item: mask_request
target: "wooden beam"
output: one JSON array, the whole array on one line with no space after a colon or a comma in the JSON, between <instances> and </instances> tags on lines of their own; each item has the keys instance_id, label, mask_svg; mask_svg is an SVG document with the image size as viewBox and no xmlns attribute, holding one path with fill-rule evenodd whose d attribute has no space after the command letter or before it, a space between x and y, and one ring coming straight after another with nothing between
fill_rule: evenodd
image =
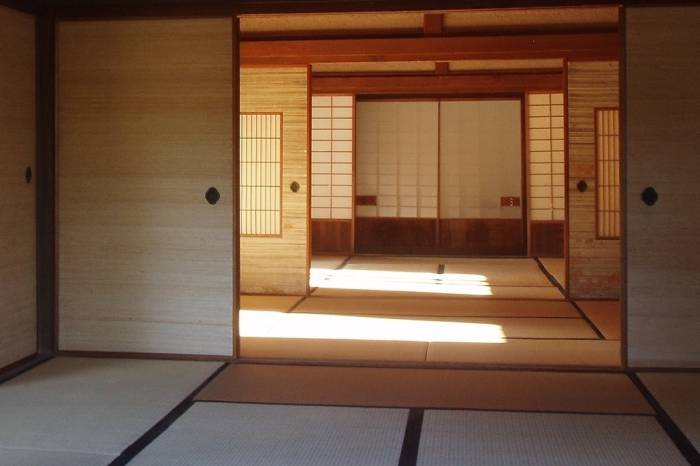
<instances>
[{"instance_id":1,"label":"wooden beam","mask_svg":"<svg viewBox=\"0 0 700 466\"><path fill-rule=\"evenodd\" d=\"M441 35L443 32L443 23L444 15L439 13L437 14L430 13L426 13L424 16L424 23L423 27L425 35Z\"/></svg>"},{"instance_id":2,"label":"wooden beam","mask_svg":"<svg viewBox=\"0 0 700 466\"><path fill-rule=\"evenodd\" d=\"M309 40L246 41L240 43L241 65L279 65L321 63L401 61L443 61L473 59L516 59L557 58L615 60L619 58L620 36L616 33L581 33L577 34L539 34L496 36L459 36L404 38L329 39Z\"/></svg>"},{"instance_id":3,"label":"wooden beam","mask_svg":"<svg viewBox=\"0 0 700 466\"><path fill-rule=\"evenodd\" d=\"M471 74L423 75L396 75L334 76L314 75L312 81L312 93L335 93L365 95L457 95L522 93L527 91L544 90L555 91L563 89L563 73L557 70L536 72L503 72Z\"/></svg>"}]
</instances>

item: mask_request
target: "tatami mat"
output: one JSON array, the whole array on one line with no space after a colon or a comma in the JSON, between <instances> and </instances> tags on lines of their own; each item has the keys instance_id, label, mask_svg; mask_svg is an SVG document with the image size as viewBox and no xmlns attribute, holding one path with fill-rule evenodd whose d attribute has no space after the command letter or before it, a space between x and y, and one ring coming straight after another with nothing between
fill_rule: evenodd
<instances>
[{"instance_id":1,"label":"tatami mat","mask_svg":"<svg viewBox=\"0 0 700 466\"><path fill-rule=\"evenodd\" d=\"M492 465L549 466L601 465L632 466L670 466L687 464L683 457L653 416L599 416L574 414L512 413L469 411L429 411L424 413L417 465L446 466L473 464L488 466Z\"/></svg>"},{"instance_id":2,"label":"tatami mat","mask_svg":"<svg viewBox=\"0 0 700 466\"><path fill-rule=\"evenodd\" d=\"M336 269L342 265L347 259L347 256L314 256L311 260L311 269Z\"/></svg>"},{"instance_id":3,"label":"tatami mat","mask_svg":"<svg viewBox=\"0 0 700 466\"><path fill-rule=\"evenodd\" d=\"M621 307L619 301L575 301L586 315L603 334L607 340L621 340Z\"/></svg>"},{"instance_id":4,"label":"tatami mat","mask_svg":"<svg viewBox=\"0 0 700 466\"><path fill-rule=\"evenodd\" d=\"M244 358L296 359L330 361L382 361L405 362L424 362L428 347L427 342L397 341L349 340L337 339L273 338L240 337L240 356Z\"/></svg>"},{"instance_id":5,"label":"tatami mat","mask_svg":"<svg viewBox=\"0 0 700 466\"><path fill-rule=\"evenodd\" d=\"M287 312L302 299L302 296L286 296L264 295L240 295L240 308L246 310L257 310L278 311Z\"/></svg>"},{"instance_id":6,"label":"tatami mat","mask_svg":"<svg viewBox=\"0 0 700 466\"><path fill-rule=\"evenodd\" d=\"M341 339L356 340L469 342L501 342L506 338L543 338L598 339L597 335L585 320L572 318L449 317L341 315L292 312L249 311L243 309L240 314L240 335L244 337Z\"/></svg>"},{"instance_id":7,"label":"tatami mat","mask_svg":"<svg viewBox=\"0 0 700 466\"><path fill-rule=\"evenodd\" d=\"M219 403L197 403L130 463L136 466L191 466L198 465L217 466L240 465L332 466L359 465L396 466L399 460L408 412L396 409L372 409L305 406L274 406Z\"/></svg>"},{"instance_id":8,"label":"tatami mat","mask_svg":"<svg viewBox=\"0 0 700 466\"><path fill-rule=\"evenodd\" d=\"M550 286L532 286L528 287L518 286L496 286L478 285L463 287L440 288L436 285L427 290L403 291L393 291L385 289L366 289L334 288L330 287L333 283L329 283L329 287L318 287L312 294L314 296L359 298L360 297L396 298L425 298L457 296L468 298L513 299L554 300L560 300L564 298L557 288ZM383 285L379 283L364 286L371 286L378 287ZM411 288L402 287L406 290Z\"/></svg>"},{"instance_id":9,"label":"tatami mat","mask_svg":"<svg viewBox=\"0 0 700 466\"><path fill-rule=\"evenodd\" d=\"M641 380L677 425L698 450L700 450L700 373L643 372L638 374Z\"/></svg>"},{"instance_id":10,"label":"tatami mat","mask_svg":"<svg viewBox=\"0 0 700 466\"><path fill-rule=\"evenodd\" d=\"M367 315L387 315L464 317L477 316L485 317L489 316L510 317L557 317L564 318L569 317L576 318L580 316L572 305L565 301L505 300L461 299L447 298L436 298L428 300L420 300L405 298L347 298L317 297L313 296L305 300L296 308L295 312L326 314Z\"/></svg>"},{"instance_id":11,"label":"tatami mat","mask_svg":"<svg viewBox=\"0 0 700 466\"><path fill-rule=\"evenodd\" d=\"M427 362L474 364L527 365L548 366L552 367L567 366L609 367L614 368L621 366L620 343L616 341L596 340L573 340L559 339L555 340L537 339L527 339L523 340L511 339L499 344L479 343L457 343L435 342L429 344L426 358Z\"/></svg>"},{"instance_id":12,"label":"tatami mat","mask_svg":"<svg viewBox=\"0 0 700 466\"><path fill-rule=\"evenodd\" d=\"M563 258L539 258L539 260L545 268L555 279L562 287L566 287L566 260Z\"/></svg>"},{"instance_id":13,"label":"tatami mat","mask_svg":"<svg viewBox=\"0 0 700 466\"><path fill-rule=\"evenodd\" d=\"M108 465L115 459L117 455L104 455L87 453L32 450L0 448L0 465L5 466L104 466Z\"/></svg>"},{"instance_id":14,"label":"tatami mat","mask_svg":"<svg viewBox=\"0 0 700 466\"><path fill-rule=\"evenodd\" d=\"M347 273L347 270L359 272L365 271L372 272L405 272L410 277L412 273L418 275L423 274L437 274L439 265L439 261L429 262L418 262L414 263L406 261L388 262L364 263L359 263L349 262L343 267L343 271L349 276L357 275L357 273Z\"/></svg>"},{"instance_id":15,"label":"tatami mat","mask_svg":"<svg viewBox=\"0 0 700 466\"><path fill-rule=\"evenodd\" d=\"M454 278L458 279L468 277L483 281L491 285L522 286L552 286L550 282L533 259L464 259L460 262L447 263L444 270L445 279Z\"/></svg>"},{"instance_id":16,"label":"tatami mat","mask_svg":"<svg viewBox=\"0 0 700 466\"><path fill-rule=\"evenodd\" d=\"M0 419L13 421L0 423L0 448L36 450L39 458L47 452L94 454L117 456L186 397L219 367L220 363L206 362L79 358L55 358L0 386Z\"/></svg>"},{"instance_id":17,"label":"tatami mat","mask_svg":"<svg viewBox=\"0 0 700 466\"><path fill-rule=\"evenodd\" d=\"M198 399L213 401L349 406L406 407L542 411L632 414L653 414L652 410L628 377L623 374L601 373L575 373L379 368L236 364L228 367L199 394Z\"/></svg>"}]
</instances>

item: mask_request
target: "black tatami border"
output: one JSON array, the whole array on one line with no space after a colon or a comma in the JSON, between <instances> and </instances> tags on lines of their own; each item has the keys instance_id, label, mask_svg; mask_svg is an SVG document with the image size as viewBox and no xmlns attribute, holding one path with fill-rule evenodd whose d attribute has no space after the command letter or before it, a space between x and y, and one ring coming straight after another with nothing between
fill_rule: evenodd
<instances>
[{"instance_id":1,"label":"black tatami border","mask_svg":"<svg viewBox=\"0 0 700 466\"><path fill-rule=\"evenodd\" d=\"M116 458L108 466L123 466L127 464L142 451L163 433L176 421L192 407L194 403L194 399L198 393L219 375L224 369L228 367L229 363L224 363L215 371L211 374L191 393L159 421L129 446Z\"/></svg>"}]
</instances>

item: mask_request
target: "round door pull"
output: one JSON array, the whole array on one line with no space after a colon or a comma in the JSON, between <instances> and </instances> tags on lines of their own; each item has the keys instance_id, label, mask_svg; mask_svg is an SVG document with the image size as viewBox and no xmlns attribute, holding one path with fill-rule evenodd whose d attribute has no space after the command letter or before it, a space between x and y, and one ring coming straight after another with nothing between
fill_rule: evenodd
<instances>
[{"instance_id":1,"label":"round door pull","mask_svg":"<svg viewBox=\"0 0 700 466\"><path fill-rule=\"evenodd\" d=\"M27 166L25 172L25 180L27 184L30 184L32 180L33 176L32 170L31 167Z\"/></svg>"},{"instance_id":2,"label":"round door pull","mask_svg":"<svg viewBox=\"0 0 700 466\"><path fill-rule=\"evenodd\" d=\"M295 181L291 183L290 186L291 191L295 193L299 191L300 189L300 184L297 182Z\"/></svg>"},{"instance_id":3,"label":"round door pull","mask_svg":"<svg viewBox=\"0 0 700 466\"><path fill-rule=\"evenodd\" d=\"M210 187L206 192L205 194L205 198L209 204L214 205L220 200L220 194L218 190L214 187Z\"/></svg>"},{"instance_id":4,"label":"round door pull","mask_svg":"<svg viewBox=\"0 0 700 466\"><path fill-rule=\"evenodd\" d=\"M582 193L586 192L588 189L588 185L585 180L580 180L577 184L577 190Z\"/></svg>"},{"instance_id":5,"label":"round door pull","mask_svg":"<svg viewBox=\"0 0 700 466\"><path fill-rule=\"evenodd\" d=\"M648 206L653 206L658 200L658 194L656 190L652 187L647 187L642 191L641 196L643 202Z\"/></svg>"}]
</instances>

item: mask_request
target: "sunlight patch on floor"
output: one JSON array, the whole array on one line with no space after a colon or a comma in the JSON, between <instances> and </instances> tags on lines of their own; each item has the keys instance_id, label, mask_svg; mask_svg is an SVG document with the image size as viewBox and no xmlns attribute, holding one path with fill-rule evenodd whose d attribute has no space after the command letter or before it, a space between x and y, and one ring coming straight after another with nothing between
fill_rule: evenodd
<instances>
[{"instance_id":1,"label":"sunlight patch on floor","mask_svg":"<svg viewBox=\"0 0 700 466\"><path fill-rule=\"evenodd\" d=\"M492 324L385 318L376 317L315 314L287 313L271 311L262 311L240 310L240 337L357 340L437 342L472 343L505 343L505 335L501 326Z\"/></svg>"},{"instance_id":2,"label":"sunlight patch on floor","mask_svg":"<svg viewBox=\"0 0 700 466\"><path fill-rule=\"evenodd\" d=\"M376 291L390 291L424 293L439 293L455 295L488 296L493 295L492 291L486 276L477 274L439 274L435 273L352 269L345 269L335 270L319 268L312 268L310 275L310 286L320 288L346 289Z\"/></svg>"}]
</instances>

